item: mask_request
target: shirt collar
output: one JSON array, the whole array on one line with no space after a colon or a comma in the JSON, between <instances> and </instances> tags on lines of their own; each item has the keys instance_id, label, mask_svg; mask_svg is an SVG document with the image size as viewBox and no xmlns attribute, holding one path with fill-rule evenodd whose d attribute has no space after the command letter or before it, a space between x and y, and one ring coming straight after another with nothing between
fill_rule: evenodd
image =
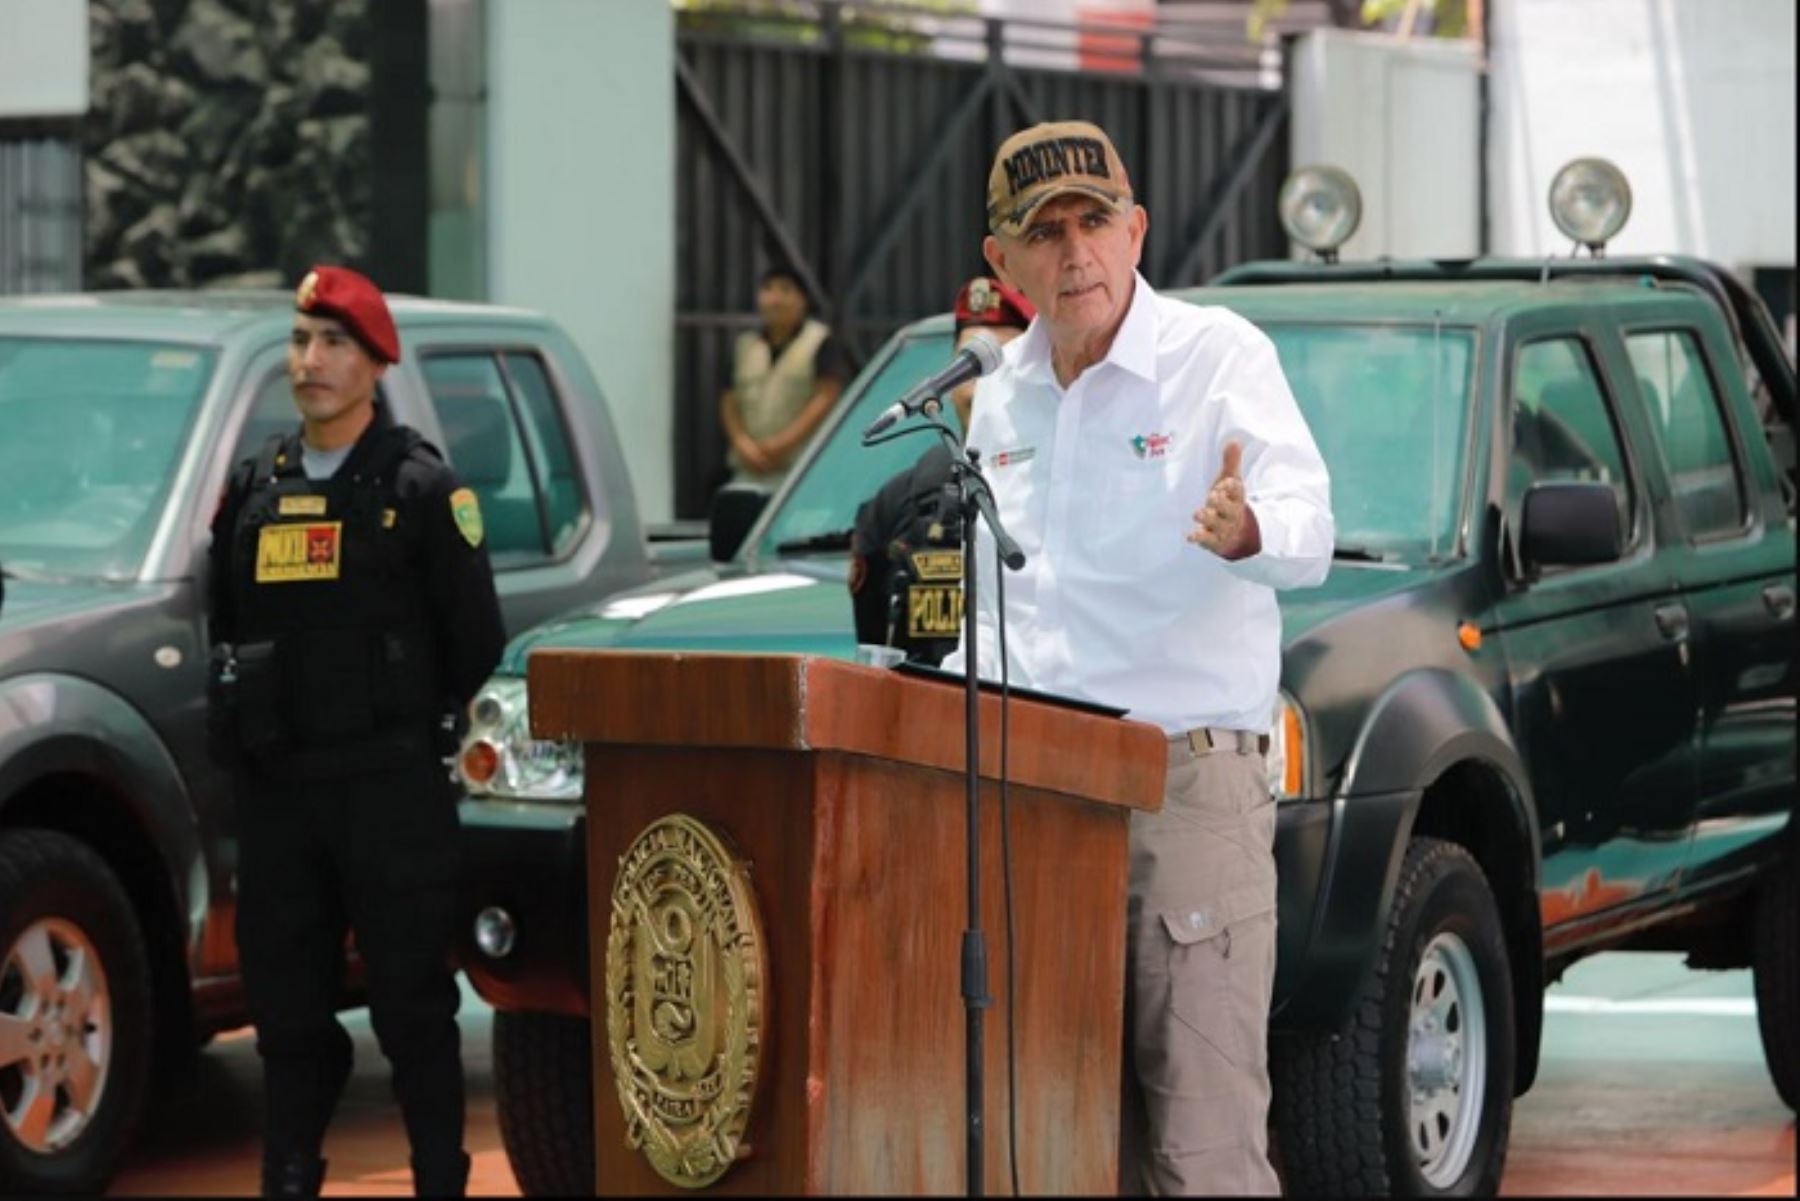
<instances>
[{"instance_id":1,"label":"shirt collar","mask_svg":"<svg viewBox=\"0 0 1800 1201\"><path fill-rule=\"evenodd\" d=\"M1154 294L1142 275L1134 271L1132 301L1105 358L1088 370L1110 363L1148 382L1155 383L1155 354L1157 330ZM1024 336L1019 339L1019 377L1026 382L1055 384L1048 324L1040 318L1034 320Z\"/></svg>"}]
</instances>

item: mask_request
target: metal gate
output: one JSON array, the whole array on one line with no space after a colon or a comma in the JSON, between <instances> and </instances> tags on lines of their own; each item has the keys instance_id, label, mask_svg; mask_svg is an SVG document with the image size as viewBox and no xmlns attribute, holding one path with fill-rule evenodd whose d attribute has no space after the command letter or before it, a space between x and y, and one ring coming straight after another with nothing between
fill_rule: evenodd
<instances>
[{"instance_id":1,"label":"metal gate","mask_svg":"<svg viewBox=\"0 0 1800 1201\"><path fill-rule=\"evenodd\" d=\"M79 290L82 280L82 158L78 142L52 137L0 138L0 294L36 293Z\"/></svg>"},{"instance_id":2,"label":"metal gate","mask_svg":"<svg viewBox=\"0 0 1800 1201\"><path fill-rule=\"evenodd\" d=\"M1274 200L1286 168L1286 104L1277 61L1249 74L1262 85L1244 86L1246 45L1208 48L1159 30L1104 30L1119 70L1083 71L1023 65L1078 31L1067 26L969 17L943 20L928 53L875 45L854 26L855 6L824 3L808 16L758 14L755 33L683 27L678 35L676 506L681 517L702 516L725 450L716 412L738 332L754 326L755 279L773 261L790 263L808 283L817 309L859 361L908 320L948 309L956 286L981 269L986 175L993 151L1009 132L1041 120L1080 118L1100 123L1115 141L1151 219L1142 270L1157 287L1196 284L1238 261L1287 254Z\"/></svg>"}]
</instances>

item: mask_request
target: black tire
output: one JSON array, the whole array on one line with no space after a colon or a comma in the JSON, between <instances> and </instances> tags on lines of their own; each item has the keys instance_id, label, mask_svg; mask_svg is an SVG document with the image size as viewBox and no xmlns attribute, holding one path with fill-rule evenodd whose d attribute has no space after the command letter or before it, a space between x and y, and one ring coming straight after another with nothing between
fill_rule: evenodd
<instances>
[{"instance_id":1,"label":"black tire","mask_svg":"<svg viewBox=\"0 0 1800 1201\"><path fill-rule=\"evenodd\" d=\"M1796 958L1800 951L1800 921L1796 914L1796 894L1792 865L1784 865L1771 874L1762 887L1754 933L1754 981L1759 1027L1766 1061L1778 1094L1789 1109L1795 1109L1800 1089L1796 1059L1796 1042L1800 1037L1800 1009L1796 1005L1796 993L1800 986L1800 965Z\"/></svg>"},{"instance_id":2,"label":"black tire","mask_svg":"<svg viewBox=\"0 0 1800 1201\"><path fill-rule=\"evenodd\" d=\"M1291 1196L1493 1196L1498 1190L1510 1130L1515 1062L1515 1038L1510 973L1498 909L1480 867L1462 846L1422 837L1408 846L1373 972L1347 1025L1335 1033L1280 1035L1270 1044L1275 1128L1286 1190ZM1447 983L1454 987L1436 993L1441 1000L1454 995L1459 1003L1443 1011L1443 1034L1421 1033L1419 1054L1460 1047L1457 1083L1415 1074L1410 1066L1415 998ZM1418 1123L1431 1137L1415 1138L1414 1081L1426 1081L1434 1097L1451 1107L1451 1119Z\"/></svg>"},{"instance_id":3,"label":"black tire","mask_svg":"<svg viewBox=\"0 0 1800 1201\"><path fill-rule=\"evenodd\" d=\"M590 1196L595 1186L592 1114L590 1021L582 1018L527 1012L496 1012L493 1019L493 1064L497 1112L502 1141L519 1188L526 1195Z\"/></svg>"},{"instance_id":4,"label":"black tire","mask_svg":"<svg viewBox=\"0 0 1800 1201\"><path fill-rule=\"evenodd\" d=\"M38 829L0 833L0 1013L32 1022L36 1035L26 1052L0 1068L0 1195L99 1194L112 1174L135 1129L145 1096L154 1032L151 984L145 944L131 903L116 877L93 851L68 835ZM26 985L27 978L68 984L77 977L76 965L91 951L99 965L85 977L104 986L106 1021L94 1022L63 1009L67 1023L53 1029L50 1010ZM85 1040L99 1062L91 1100L86 1101L60 1072L81 1058L69 1051L71 1036ZM46 1095L52 1112L47 1132L20 1128L29 1095ZM43 974L41 952L47 947L54 975ZM80 1005L59 995L59 1004Z\"/></svg>"}]
</instances>

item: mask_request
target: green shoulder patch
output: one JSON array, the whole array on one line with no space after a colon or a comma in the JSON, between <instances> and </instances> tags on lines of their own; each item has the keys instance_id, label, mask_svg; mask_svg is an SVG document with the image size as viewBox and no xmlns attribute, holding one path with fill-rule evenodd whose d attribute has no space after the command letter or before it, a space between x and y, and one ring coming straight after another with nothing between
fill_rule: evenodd
<instances>
[{"instance_id":1,"label":"green shoulder patch","mask_svg":"<svg viewBox=\"0 0 1800 1201\"><path fill-rule=\"evenodd\" d=\"M449 499L452 516L459 531L472 548L479 548L484 538L484 527L477 497L473 490L465 487L457 489Z\"/></svg>"}]
</instances>

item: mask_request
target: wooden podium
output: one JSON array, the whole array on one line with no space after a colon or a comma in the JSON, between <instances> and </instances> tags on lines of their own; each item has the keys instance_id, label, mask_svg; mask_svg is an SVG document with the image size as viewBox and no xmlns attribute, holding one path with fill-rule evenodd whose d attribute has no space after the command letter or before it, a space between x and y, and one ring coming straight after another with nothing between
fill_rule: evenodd
<instances>
[{"instance_id":1,"label":"wooden podium","mask_svg":"<svg viewBox=\"0 0 1800 1201\"><path fill-rule=\"evenodd\" d=\"M528 663L534 736L585 742L596 1181L600 1195L683 1192L627 1141L630 1129L671 1155L669 1139L684 1139L683 1163L711 1170L711 1179L686 1182L725 1194L962 1193L965 1187L965 1015L959 988L961 935L967 923L963 688L820 657L543 650ZM1026 1193L1113 1193L1116 1183L1129 809L1160 806L1166 741L1155 727L1014 697L1010 710L1011 850L1015 900L1019 1170ZM998 793L999 697L982 695L982 904L993 1006L985 1014L985 1190L1009 1193L1006 957ZM707 839L687 826L648 828L676 813L717 834L740 867L714 870L698 861ZM735 1086L748 1107L735 1140L711 1126ZM628 1123L614 1058L626 1064L640 1120ZM725 920L731 894L761 917L760 941L751 915Z\"/></svg>"}]
</instances>

